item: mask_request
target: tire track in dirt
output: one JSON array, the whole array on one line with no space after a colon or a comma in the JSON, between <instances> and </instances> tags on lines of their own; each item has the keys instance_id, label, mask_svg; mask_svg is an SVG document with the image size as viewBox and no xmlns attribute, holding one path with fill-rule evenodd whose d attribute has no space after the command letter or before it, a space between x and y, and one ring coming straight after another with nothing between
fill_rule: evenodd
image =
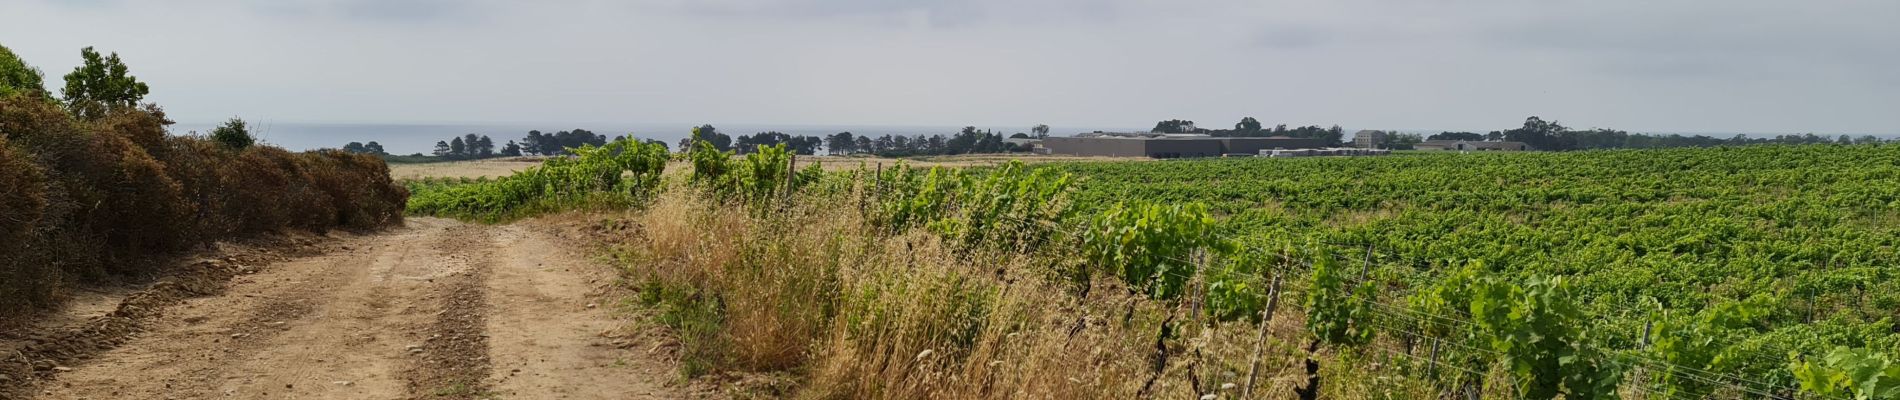
<instances>
[{"instance_id":1,"label":"tire track in dirt","mask_svg":"<svg viewBox=\"0 0 1900 400\"><path fill-rule=\"evenodd\" d=\"M598 398L706 398L710 393L685 393L672 363L653 351L661 341L623 333L633 320L599 306L621 295L609 290L614 270L579 256L566 240L520 225L486 226L432 218L413 218L406 227L374 235L341 239L328 254L290 259L232 279L221 295L189 299L163 308L117 346L62 368L27 396L42 399L213 399Z\"/></svg>"},{"instance_id":2,"label":"tire track in dirt","mask_svg":"<svg viewBox=\"0 0 1900 400\"><path fill-rule=\"evenodd\" d=\"M411 346L408 351L420 356L411 363L411 370L417 372L408 378L409 398L473 399L487 397L489 392L485 379L489 372L486 316L488 311L485 285L489 270L493 264L493 231L483 230L480 255L464 273L442 279L437 283L445 286L448 293L443 297L434 321L427 329L429 336L423 345ZM455 246L457 243L442 243L441 246Z\"/></svg>"}]
</instances>

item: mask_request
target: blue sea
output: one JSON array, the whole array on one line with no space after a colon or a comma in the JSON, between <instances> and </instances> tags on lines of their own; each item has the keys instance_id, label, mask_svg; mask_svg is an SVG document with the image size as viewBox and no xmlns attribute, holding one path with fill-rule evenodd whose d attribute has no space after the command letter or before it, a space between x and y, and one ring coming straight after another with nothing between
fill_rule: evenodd
<instances>
[{"instance_id":1,"label":"blue sea","mask_svg":"<svg viewBox=\"0 0 1900 400\"><path fill-rule=\"evenodd\" d=\"M628 135L638 138L662 140L671 145L688 136L695 124L617 123L394 124L350 123L281 123L265 121L250 121L252 133L262 142L292 150L307 150L323 148L341 148L347 143L377 141L391 154L431 153L437 141L444 141L470 133L489 136L499 146L511 140L520 141L531 129L549 133L566 130L584 129L609 137ZM924 134L954 134L964 126L815 125L736 123L729 124L712 122L721 133L733 136L773 131L794 135L821 136L844 132L875 136L887 134L915 135ZM172 134L206 133L222 122L181 122L171 126ZM1073 127L1066 129L1057 126L1052 134L1064 135L1095 130L1136 130L1132 128ZM976 126L1006 134L1030 131L1030 125L1020 126Z\"/></svg>"}]
</instances>

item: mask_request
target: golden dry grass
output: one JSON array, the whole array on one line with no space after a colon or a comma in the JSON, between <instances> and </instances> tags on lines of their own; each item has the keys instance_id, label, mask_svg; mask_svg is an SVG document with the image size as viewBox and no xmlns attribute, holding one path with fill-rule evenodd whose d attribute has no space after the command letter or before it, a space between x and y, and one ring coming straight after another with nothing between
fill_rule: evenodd
<instances>
[{"instance_id":1,"label":"golden dry grass","mask_svg":"<svg viewBox=\"0 0 1900 400\"><path fill-rule=\"evenodd\" d=\"M1042 163L1108 161L1133 162L1153 161L1155 159L1142 157L1091 157L1058 155L1000 154L972 154L968 155L928 156L901 158L891 158L868 156L800 156L797 161L801 166L808 162L819 162L829 171L856 169L861 165L867 168L892 167L900 162L910 166L924 168L935 167L958 168L977 166L997 166L1013 160L1031 164Z\"/></svg>"},{"instance_id":2,"label":"golden dry grass","mask_svg":"<svg viewBox=\"0 0 1900 400\"><path fill-rule=\"evenodd\" d=\"M513 157L481 160L428 163L390 164L390 175L397 180L410 180L426 178L475 178L488 177L492 178L510 175L520 170L539 165L542 160L537 157Z\"/></svg>"},{"instance_id":3,"label":"golden dry grass","mask_svg":"<svg viewBox=\"0 0 1900 400\"><path fill-rule=\"evenodd\" d=\"M687 189L662 194L648 209L628 217L634 227L616 239L629 279L649 291L689 294L662 301L661 308L682 308L666 302L714 302L720 313L709 325L675 319L687 363L703 363L714 376L751 373L796 374L802 383L788 397L811 399L1048 399L1240 397L1257 347L1263 352L1253 398L1296 398L1292 388L1305 384L1302 325L1287 296L1264 344L1255 323L1222 323L1196 318L1188 305L1163 303L1131 296L1113 280L1098 280L1085 298L1051 277L1068 261L1018 255L953 250L925 231L888 236L871 231L856 210L825 199L806 199L769 212L748 212L742 207L713 203ZM1326 392L1352 395L1325 398L1407 397L1422 392L1416 387L1370 377L1322 381ZM1175 332L1157 348L1164 325ZM1167 354L1158 371L1155 365L1160 352ZM693 331L714 324L713 331Z\"/></svg>"}]
</instances>

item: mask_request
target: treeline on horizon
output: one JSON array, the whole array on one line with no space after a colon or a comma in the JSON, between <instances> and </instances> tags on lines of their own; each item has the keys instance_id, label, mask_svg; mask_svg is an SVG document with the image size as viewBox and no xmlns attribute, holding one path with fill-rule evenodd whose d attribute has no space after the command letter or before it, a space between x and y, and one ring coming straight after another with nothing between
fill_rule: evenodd
<instances>
[{"instance_id":1,"label":"treeline on horizon","mask_svg":"<svg viewBox=\"0 0 1900 400\"><path fill-rule=\"evenodd\" d=\"M1391 149L1408 150L1418 143L1429 140L1504 141L1524 142L1537 150L1554 151L1630 148L1708 147L1730 145L1777 144L1869 144L1889 141L1872 135L1852 136L1845 134L1832 137L1812 133L1778 135L1773 137L1753 138L1740 134L1727 138L1720 138L1703 135L1659 134L1630 133L1626 131L1604 128L1577 130L1562 125L1556 121L1547 121L1537 116L1530 116L1520 127L1483 133L1445 131L1427 136L1422 134L1388 131L1378 147ZM1194 121L1177 119L1160 121L1150 132L1157 133L1196 133L1219 137L1252 137L1285 136L1299 138L1317 138L1337 147L1350 139L1338 125L1323 129L1317 125L1291 128L1284 124L1267 129L1254 117L1245 117L1231 129L1210 129L1197 127Z\"/></svg>"},{"instance_id":2,"label":"treeline on horizon","mask_svg":"<svg viewBox=\"0 0 1900 400\"><path fill-rule=\"evenodd\" d=\"M1019 132L1005 136L999 132L969 126L954 134L914 135L862 135L846 132L820 136L793 135L772 131L734 137L709 124L697 128L705 140L719 150L747 154L762 146L786 145L788 150L799 155L868 155L894 157L977 154L1026 153L1034 150L1028 144L1010 142L1014 139L1039 139L1049 137L1049 125L1036 125L1027 133ZM1765 144L1868 144L1892 141L1871 135L1831 137L1812 133L1755 138L1740 134L1726 138L1698 135L1633 133L1605 128L1578 130L1533 115L1517 128L1480 133L1465 131L1445 131L1429 135L1388 131L1376 147L1408 151L1424 141L1451 140L1524 142L1536 150L1551 151L1731 146ZM499 147L487 135L469 134L436 143L432 156L440 159L461 160L501 157L569 155L568 149L585 145L601 146L610 141L608 137L583 129L546 133L531 131L520 141L511 140ZM1319 139L1329 146L1341 146L1352 140L1340 126L1290 126L1284 123L1268 128L1253 117L1245 117L1231 129L1203 129L1190 120L1172 119L1157 122L1151 133L1195 133L1218 137L1286 137ZM350 142L342 151L389 156L377 142L364 143ZM691 137L679 140L681 150L690 146ZM665 146L664 142L645 140Z\"/></svg>"},{"instance_id":3,"label":"treeline on horizon","mask_svg":"<svg viewBox=\"0 0 1900 400\"><path fill-rule=\"evenodd\" d=\"M889 157L1025 152L1031 151L1028 146L1011 143L1000 133L967 126L956 134L859 136L847 131L825 136L792 135L775 131L763 132L735 137L719 131L714 125L706 124L697 128L702 138L720 151L732 151L741 155L755 152L759 146L769 147L784 144L789 152L799 155L815 155L823 151L830 155L846 155L865 154ZM490 136L472 133L437 142L431 156L447 160L466 160L502 157L571 155L570 149L585 145L600 146L626 136L612 138L583 129L549 133L532 130L520 141L511 140L498 147ZM347 152L391 156L377 143L350 142L341 149ZM1039 137L1046 137L1048 128L1045 124L1030 129ZM680 150L690 148L691 137L679 141ZM1011 134L1007 139L1033 138L1028 133ZM661 141L642 140L646 143L655 143L671 151L672 147ZM425 155L417 153L410 157Z\"/></svg>"},{"instance_id":4,"label":"treeline on horizon","mask_svg":"<svg viewBox=\"0 0 1900 400\"><path fill-rule=\"evenodd\" d=\"M391 181L385 162L375 157L338 151L295 152L256 143L243 120L235 118L205 135L171 135L167 128L172 122L158 105L141 102L151 89L132 75L117 54L102 55L89 47L81 50L82 64L64 77L65 86L57 98L44 85L42 74L0 45L0 188L0 260L0 316L0 328L29 321L20 317L56 304L67 284L108 281L131 276L151 276L172 255L215 242L287 230L371 229L401 223L407 191Z\"/></svg>"}]
</instances>

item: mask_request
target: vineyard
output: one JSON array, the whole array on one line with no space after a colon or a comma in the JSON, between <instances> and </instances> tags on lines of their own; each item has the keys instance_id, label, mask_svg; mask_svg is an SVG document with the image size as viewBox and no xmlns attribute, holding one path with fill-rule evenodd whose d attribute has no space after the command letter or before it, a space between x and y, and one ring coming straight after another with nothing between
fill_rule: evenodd
<instances>
[{"instance_id":1,"label":"vineyard","mask_svg":"<svg viewBox=\"0 0 1900 400\"><path fill-rule=\"evenodd\" d=\"M660 321L680 333L687 376L745 372L798 374L802 393L819 398L1205 397L1768 398L1892 399L1900 395L1900 329L1900 284L1891 268L1900 260L1900 147L1819 145L1558 153L1400 155L1380 158L1220 159L1138 163L1100 162L956 169L866 168L833 172L797 163L782 147L762 147L741 158L701 144L675 157L694 171L662 178L657 160L590 174L583 182L640 182L598 185L563 197L609 192L646 212L599 227L646 302L662 310ZM411 212L491 220L546 209L514 207L555 190L504 190L545 172L533 170L497 181L468 184L412 183ZM584 150L573 161L550 161L550 167L630 154L652 161L646 150Z\"/></svg>"},{"instance_id":2,"label":"vineyard","mask_svg":"<svg viewBox=\"0 0 1900 400\"><path fill-rule=\"evenodd\" d=\"M1311 269L1307 297L1316 336L1331 344L1354 345L1383 334L1412 346L1441 342L1458 343L1436 351L1441 359L1467 360L1464 366L1481 376L1492 363L1509 360L1510 370L1526 371L1521 394L1544 399L1560 390L1572 397L1599 397L1638 365L1666 371L1625 385L1662 398L1702 398L1719 388L1750 397L1790 395L1797 386L1845 397L1893 398L1900 374L1854 376L1853 383L1827 382L1806 366L1831 363L1886 370L1884 362L1860 361L1835 347L1870 348L1889 354L1900 348L1900 284L1892 267L1900 262L1900 166L1900 148L1889 146L1767 146L1731 148L1530 154L1413 155L1375 159L1213 160L1137 164L1099 163L1048 166L1083 178L1077 207L1114 210L1123 198L1163 203L1205 202L1224 219L1219 236ZM1829 392L1830 385L1854 388Z\"/></svg>"}]
</instances>

